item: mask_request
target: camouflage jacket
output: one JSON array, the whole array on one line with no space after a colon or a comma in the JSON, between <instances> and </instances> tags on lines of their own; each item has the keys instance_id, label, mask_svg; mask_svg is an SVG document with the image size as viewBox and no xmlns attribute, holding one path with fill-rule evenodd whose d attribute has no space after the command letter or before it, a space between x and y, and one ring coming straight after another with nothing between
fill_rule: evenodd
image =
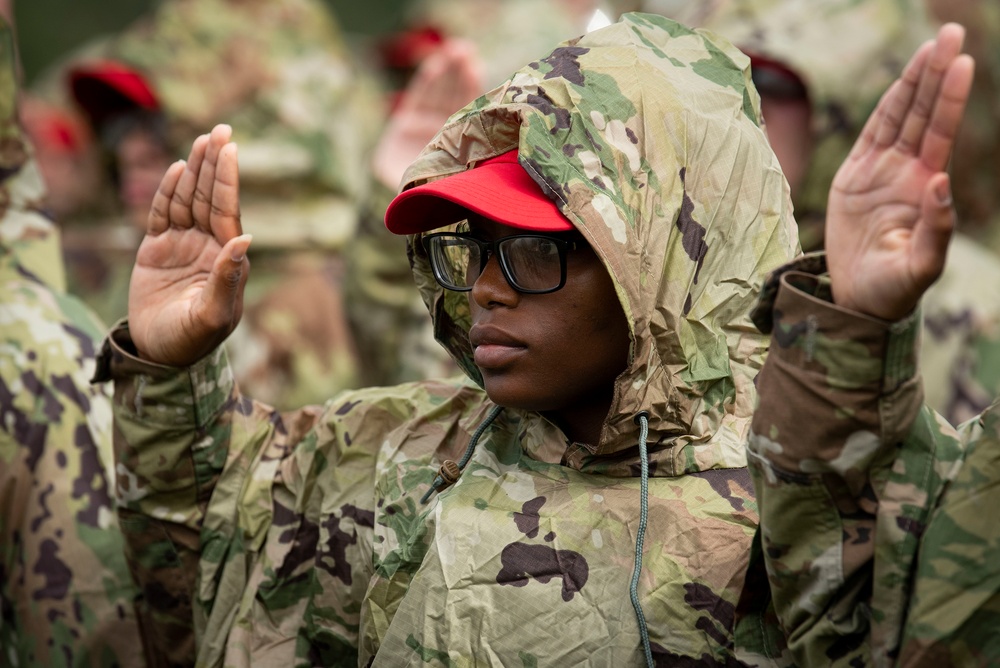
<instances>
[{"instance_id":1,"label":"camouflage jacket","mask_svg":"<svg viewBox=\"0 0 1000 668\"><path fill-rule=\"evenodd\" d=\"M995 453L970 469L963 465L967 450L953 428L925 407L917 367L919 313L892 325L833 306L822 256L805 257L771 277L754 320L773 336L768 361L758 377L759 404L753 422L747 453L760 507L760 527L738 616L737 642L749 663L755 656L805 666L986 665L976 651L995 641L995 634L965 623L977 605L987 600L995 611L996 577L976 579L995 567L984 556L990 543L981 513L968 502L983 474L997 466ZM784 634L774 632L776 617Z\"/></svg>"},{"instance_id":2,"label":"camouflage jacket","mask_svg":"<svg viewBox=\"0 0 1000 668\"><path fill-rule=\"evenodd\" d=\"M6 666L144 666L137 616L138 593L128 573L109 480L113 477L110 396L105 389L88 385L95 366L96 343L103 334L103 326L81 302L66 294L57 229L40 212L43 190L41 179L17 123L13 41L9 29L0 21L0 300L0 663Z\"/></svg>"},{"instance_id":3,"label":"camouflage jacket","mask_svg":"<svg viewBox=\"0 0 1000 668\"><path fill-rule=\"evenodd\" d=\"M139 578L163 591L162 603L191 599L200 666L377 665L628 665L642 660L640 629L628 597L644 497L649 518L637 591L657 662L733 663L732 621L758 517L745 466L744 445L755 397L753 381L768 343L747 316L766 274L799 252L786 184L765 139L745 57L722 40L657 17L630 14L614 25L565 44L516 73L512 80L456 113L407 172L407 185L441 177L517 147L521 163L587 239L609 271L633 339L627 368L615 382L614 399L597 444L570 442L552 423L532 411L497 408L482 390L468 338L467 296L437 286L418 236L408 239L414 276L433 317L436 334L468 377L343 393L319 409L280 414L239 394L221 349L186 370L162 367L136 359L125 326L108 339L100 373L115 380L116 451L131 545L141 554ZM456 483L422 502L444 460L456 460L469 448L470 460ZM647 414L650 479L644 496L639 461L640 413Z\"/></svg>"}]
</instances>

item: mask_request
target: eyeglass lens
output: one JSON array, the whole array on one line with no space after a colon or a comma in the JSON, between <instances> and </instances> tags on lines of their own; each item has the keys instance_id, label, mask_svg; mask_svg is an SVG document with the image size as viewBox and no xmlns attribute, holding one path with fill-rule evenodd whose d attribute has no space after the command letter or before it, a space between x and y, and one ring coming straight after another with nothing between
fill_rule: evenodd
<instances>
[{"instance_id":1,"label":"eyeglass lens","mask_svg":"<svg viewBox=\"0 0 1000 668\"><path fill-rule=\"evenodd\" d=\"M506 277L516 289L530 291L541 291L557 289L563 281L562 256L559 246L554 240L543 237L527 236L514 236L499 240L495 246ZM431 238L430 253L431 260L440 281L449 289L466 290L471 288L480 275L486 263L482 260L483 246L477 240L459 236L443 235Z\"/></svg>"}]
</instances>

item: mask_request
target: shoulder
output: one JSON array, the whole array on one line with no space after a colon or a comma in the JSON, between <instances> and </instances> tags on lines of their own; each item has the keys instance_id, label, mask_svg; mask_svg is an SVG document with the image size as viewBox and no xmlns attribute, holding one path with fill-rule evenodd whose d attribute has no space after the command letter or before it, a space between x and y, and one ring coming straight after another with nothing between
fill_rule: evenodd
<instances>
[{"instance_id":1,"label":"shoulder","mask_svg":"<svg viewBox=\"0 0 1000 668\"><path fill-rule=\"evenodd\" d=\"M381 462L428 457L446 441L465 432L467 423L472 423L487 410L488 400L484 391L464 376L449 379L420 381L388 387L379 387L344 391L328 401L311 434L296 448L299 458L305 457L311 460L318 454L324 463L347 467L382 468Z\"/></svg>"}]
</instances>

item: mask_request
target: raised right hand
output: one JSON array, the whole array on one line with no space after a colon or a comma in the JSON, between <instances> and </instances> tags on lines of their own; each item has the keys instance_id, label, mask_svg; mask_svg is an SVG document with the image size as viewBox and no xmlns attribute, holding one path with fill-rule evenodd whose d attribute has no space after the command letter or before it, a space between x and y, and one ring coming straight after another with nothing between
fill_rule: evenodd
<instances>
[{"instance_id":1,"label":"raised right hand","mask_svg":"<svg viewBox=\"0 0 1000 668\"><path fill-rule=\"evenodd\" d=\"M189 366L219 346L236 327L242 314L243 290L250 270L246 254L252 237L242 234L239 209L238 173L236 144L230 142L231 127L219 124L210 134L198 137L193 144L188 160L175 163L166 171L152 205L146 234L139 248L131 279L129 297L129 327L132 340L143 359L171 366Z\"/></svg>"}]
</instances>

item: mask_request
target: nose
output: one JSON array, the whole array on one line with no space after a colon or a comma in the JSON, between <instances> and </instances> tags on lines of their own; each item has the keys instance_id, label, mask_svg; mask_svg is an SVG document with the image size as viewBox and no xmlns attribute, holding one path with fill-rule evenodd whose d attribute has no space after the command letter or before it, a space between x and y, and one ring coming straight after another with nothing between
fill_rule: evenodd
<instances>
[{"instance_id":1,"label":"nose","mask_svg":"<svg viewBox=\"0 0 1000 668\"><path fill-rule=\"evenodd\" d=\"M513 306L517 304L520 294L510 284L505 277L497 254L491 254L482 272L473 285L470 294L473 301L482 308L490 308L496 306Z\"/></svg>"}]
</instances>

